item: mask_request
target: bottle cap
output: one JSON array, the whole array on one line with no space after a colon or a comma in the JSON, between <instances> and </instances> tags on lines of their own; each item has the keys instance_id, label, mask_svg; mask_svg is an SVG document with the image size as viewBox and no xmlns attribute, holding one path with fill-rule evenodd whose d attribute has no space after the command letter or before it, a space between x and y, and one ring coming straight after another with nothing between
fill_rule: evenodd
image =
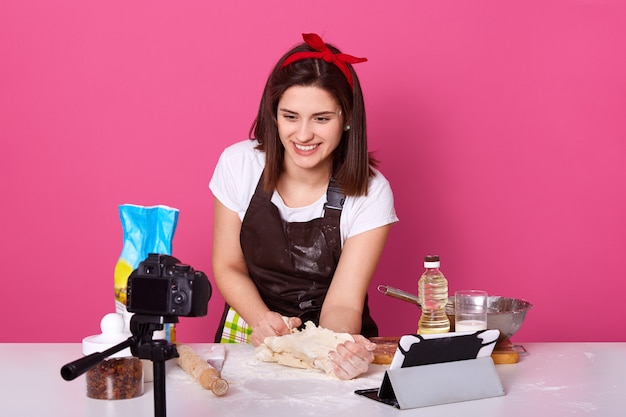
<instances>
[{"instance_id":1,"label":"bottle cap","mask_svg":"<svg viewBox=\"0 0 626 417\"><path fill-rule=\"evenodd\" d=\"M427 268L439 268L440 266L440 260L438 255L426 255L424 259L424 267Z\"/></svg>"},{"instance_id":2,"label":"bottle cap","mask_svg":"<svg viewBox=\"0 0 626 417\"><path fill-rule=\"evenodd\" d=\"M101 334L85 337L82 342L83 355L87 355L98 352L102 352L128 339L132 335L125 330L124 319L119 313L108 313L102 319L100 325L102 333ZM130 348L126 348L108 357L111 358L128 357L132 356Z\"/></svg>"}]
</instances>

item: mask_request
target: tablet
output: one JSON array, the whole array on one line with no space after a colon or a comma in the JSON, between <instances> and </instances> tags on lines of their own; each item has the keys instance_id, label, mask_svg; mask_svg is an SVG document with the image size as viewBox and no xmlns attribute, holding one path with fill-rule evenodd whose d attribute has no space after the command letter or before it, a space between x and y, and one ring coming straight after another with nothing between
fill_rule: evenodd
<instances>
[{"instance_id":1,"label":"tablet","mask_svg":"<svg viewBox=\"0 0 626 417\"><path fill-rule=\"evenodd\" d=\"M464 360L488 356L492 353L500 333L497 329L466 332L455 332L419 335L405 335L401 337L390 365L390 369Z\"/></svg>"},{"instance_id":2,"label":"tablet","mask_svg":"<svg viewBox=\"0 0 626 417\"><path fill-rule=\"evenodd\" d=\"M376 388L356 390L356 394L396 407L401 408L392 384L392 376L396 377L396 389L401 388L406 385L406 380L403 385L401 368L409 368L424 365L429 365L482 358L490 356L498 339L500 332L494 329L469 332L453 332L437 334L419 335L415 334L402 336L399 341L398 346L380 387ZM411 392L409 397L421 404L422 402L429 403L422 394ZM405 405L409 404L408 408L425 405L416 405L415 401L407 401L407 390L399 390L398 395L404 393ZM499 396L504 394L498 379L496 389ZM406 369L409 375L404 379L416 376L414 370ZM473 365L481 365L485 362L471 361ZM446 399L439 403L451 402ZM474 398L479 398L483 393ZM445 396L449 397L449 393Z\"/></svg>"}]
</instances>

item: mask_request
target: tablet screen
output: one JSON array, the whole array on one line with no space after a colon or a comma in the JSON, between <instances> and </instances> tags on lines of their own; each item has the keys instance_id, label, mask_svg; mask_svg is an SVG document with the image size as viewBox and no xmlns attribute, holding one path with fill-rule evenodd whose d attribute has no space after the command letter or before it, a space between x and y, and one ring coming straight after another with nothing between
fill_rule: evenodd
<instances>
[{"instance_id":1,"label":"tablet screen","mask_svg":"<svg viewBox=\"0 0 626 417\"><path fill-rule=\"evenodd\" d=\"M472 332L456 332L421 335L408 335L402 336L390 365L390 369L464 360L487 356L491 355L499 336L499 330L492 329Z\"/></svg>"}]
</instances>

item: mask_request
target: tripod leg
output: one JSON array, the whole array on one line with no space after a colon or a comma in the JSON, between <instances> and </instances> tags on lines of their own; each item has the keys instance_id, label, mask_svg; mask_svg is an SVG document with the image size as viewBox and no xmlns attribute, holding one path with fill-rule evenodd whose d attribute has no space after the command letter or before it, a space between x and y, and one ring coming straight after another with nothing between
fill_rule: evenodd
<instances>
[{"instance_id":1,"label":"tripod leg","mask_svg":"<svg viewBox=\"0 0 626 417\"><path fill-rule=\"evenodd\" d=\"M166 417L166 402L165 379L165 361L153 361L153 377L154 399L155 417Z\"/></svg>"}]
</instances>

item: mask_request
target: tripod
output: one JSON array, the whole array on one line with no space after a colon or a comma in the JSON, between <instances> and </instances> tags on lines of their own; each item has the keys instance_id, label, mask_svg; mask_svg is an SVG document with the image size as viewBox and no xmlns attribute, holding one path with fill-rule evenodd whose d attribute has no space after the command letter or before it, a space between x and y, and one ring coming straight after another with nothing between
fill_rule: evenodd
<instances>
[{"instance_id":1,"label":"tripod","mask_svg":"<svg viewBox=\"0 0 626 417\"><path fill-rule=\"evenodd\" d=\"M96 366L109 356L114 354L126 348L130 347L132 355L140 359L146 359L152 361L154 378L154 417L166 417L165 367L165 361L179 356L175 345L169 343L165 340L153 340L152 335L154 330L162 330L165 323L178 323L178 316L159 316L135 314L131 317L130 325L132 337L102 352L97 352L64 365L61 369L61 376L68 381L72 380Z\"/></svg>"}]
</instances>

